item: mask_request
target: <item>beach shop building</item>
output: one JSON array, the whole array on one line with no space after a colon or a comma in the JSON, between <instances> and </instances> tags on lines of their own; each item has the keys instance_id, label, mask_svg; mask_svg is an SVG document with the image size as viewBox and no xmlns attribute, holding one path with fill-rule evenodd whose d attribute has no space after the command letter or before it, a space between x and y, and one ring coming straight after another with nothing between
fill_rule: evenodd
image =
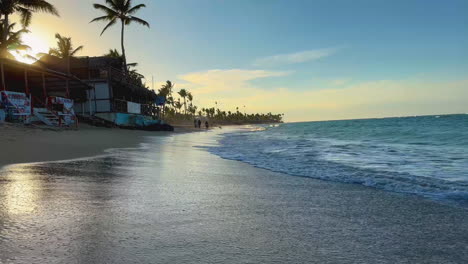
<instances>
[{"instance_id":1,"label":"beach shop building","mask_svg":"<svg viewBox=\"0 0 468 264\"><path fill-rule=\"evenodd\" d=\"M73 75L54 70L38 65L31 65L4 58L0 58L0 104L2 115L1 119L5 118L10 121L30 123L31 122L41 122L47 125L54 126L69 126L76 125L77 122L74 110L74 103L80 104L87 100L87 94L93 87Z\"/></svg>"},{"instance_id":2,"label":"beach shop building","mask_svg":"<svg viewBox=\"0 0 468 264\"><path fill-rule=\"evenodd\" d=\"M160 119L160 107L156 105L157 97L155 92L146 88L141 81L143 77L127 74L122 71L122 60L118 58L106 57L74 57L69 60L64 60L47 54L34 64L58 71L67 71L71 74L84 82L92 88L85 90L85 100L81 100L74 105L74 110L77 115L86 118L98 118L122 127L141 127L164 124Z\"/></svg>"}]
</instances>

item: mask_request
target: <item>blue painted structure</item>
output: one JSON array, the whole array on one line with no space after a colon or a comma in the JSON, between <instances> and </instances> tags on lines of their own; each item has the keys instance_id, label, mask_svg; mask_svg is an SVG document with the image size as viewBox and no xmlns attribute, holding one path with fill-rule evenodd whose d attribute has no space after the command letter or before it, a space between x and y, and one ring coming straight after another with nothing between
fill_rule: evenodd
<instances>
[{"instance_id":1,"label":"blue painted structure","mask_svg":"<svg viewBox=\"0 0 468 264\"><path fill-rule=\"evenodd\" d=\"M148 116L143 115L139 114L123 113L97 113L96 116L98 117L114 123L119 126L132 127L146 127L154 125L161 125L166 124L161 120L155 120Z\"/></svg>"}]
</instances>

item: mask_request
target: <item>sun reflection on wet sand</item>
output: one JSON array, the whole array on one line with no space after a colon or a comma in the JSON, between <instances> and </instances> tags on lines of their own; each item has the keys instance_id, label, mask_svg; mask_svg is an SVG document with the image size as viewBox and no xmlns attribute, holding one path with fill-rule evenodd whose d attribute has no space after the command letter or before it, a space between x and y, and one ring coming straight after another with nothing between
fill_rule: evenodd
<instances>
[{"instance_id":1,"label":"sun reflection on wet sand","mask_svg":"<svg viewBox=\"0 0 468 264\"><path fill-rule=\"evenodd\" d=\"M3 201L3 205L8 213L8 214L13 215L31 214L37 209L38 205L37 200L38 200L39 192L41 192L40 183L40 179L37 179L37 175L31 165L26 164L24 165L16 165L7 167L2 174L3 174L2 180L6 182L2 188L3 190L0 195Z\"/></svg>"}]
</instances>

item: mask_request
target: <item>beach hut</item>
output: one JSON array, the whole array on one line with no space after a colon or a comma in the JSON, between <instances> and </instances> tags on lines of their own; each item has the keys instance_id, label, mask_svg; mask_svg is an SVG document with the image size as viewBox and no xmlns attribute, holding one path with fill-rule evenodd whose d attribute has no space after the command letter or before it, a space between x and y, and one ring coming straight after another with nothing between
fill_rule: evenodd
<instances>
[{"instance_id":1,"label":"beach hut","mask_svg":"<svg viewBox=\"0 0 468 264\"><path fill-rule=\"evenodd\" d=\"M158 98L155 92L146 88L143 82L144 77L135 73L122 72L122 59L104 56L98 57L73 57L68 60L61 59L50 55L46 55L39 60L35 65L41 65L54 70L68 72L88 84L92 89L86 91L86 100L74 105L74 109L76 114L84 118L98 118L123 127L141 127L158 125L163 123L160 119L160 109L157 104Z\"/></svg>"},{"instance_id":2,"label":"beach hut","mask_svg":"<svg viewBox=\"0 0 468 264\"><path fill-rule=\"evenodd\" d=\"M58 71L53 70L40 65L35 65L27 64L12 60L0 58L0 67L1 103L8 120L12 121L27 122L41 122L47 125L54 126L68 126L76 123L73 105L79 103L86 100L87 90L94 88L75 76Z\"/></svg>"}]
</instances>

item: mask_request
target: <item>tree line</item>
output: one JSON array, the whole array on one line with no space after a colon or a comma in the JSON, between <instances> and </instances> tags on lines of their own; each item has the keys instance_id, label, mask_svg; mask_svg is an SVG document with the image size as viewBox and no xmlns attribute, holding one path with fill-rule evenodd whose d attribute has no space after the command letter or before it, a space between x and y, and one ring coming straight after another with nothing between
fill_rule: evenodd
<instances>
[{"instance_id":1,"label":"tree line","mask_svg":"<svg viewBox=\"0 0 468 264\"><path fill-rule=\"evenodd\" d=\"M206 118L213 122L220 124L242 124L265 123L273 123L282 122L283 114L272 114L271 112L266 114L260 113L246 113L241 112L239 107L236 107L235 111L228 111L218 108L218 102L215 102L215 107L206 107L200 108L194 104L194 97L192 93L185 89L180 89L179 91L175 91L175 84L168 80L158 91L158 95L166 98L166 101L162 108L164 118L171 121L190 121L199 118Z\"/></svg>"}]
</instances>

